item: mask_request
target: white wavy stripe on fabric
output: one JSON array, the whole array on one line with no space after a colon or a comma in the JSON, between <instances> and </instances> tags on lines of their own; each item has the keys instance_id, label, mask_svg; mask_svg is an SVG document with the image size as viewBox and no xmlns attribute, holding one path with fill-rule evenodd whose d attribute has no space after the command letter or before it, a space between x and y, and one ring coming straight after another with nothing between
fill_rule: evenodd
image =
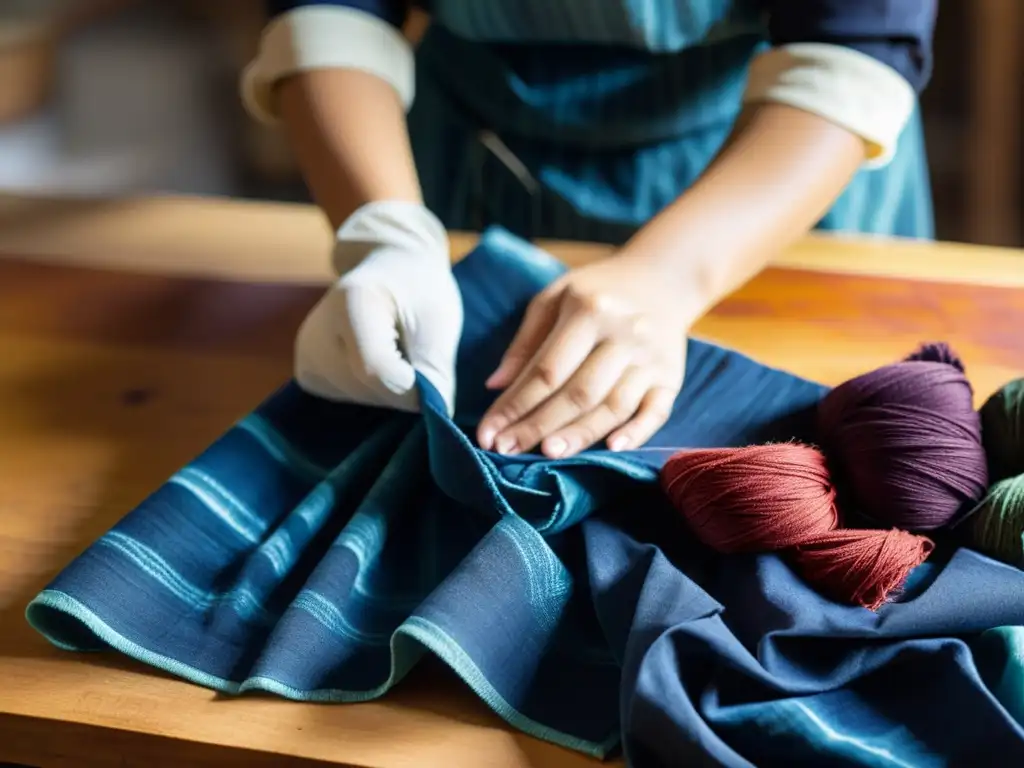
<instances>
[{"instance_id":1,"label":"white wavy stripe on fabric","mask_svg":"<svg viewBox=\"0 0 1024 768\"><path fill-rule=\"evenodd\" d=\"M128 535L117 531L110 531L97 543L114 549L162 586L172 595L197 612L205 613L217 605L230 605L243 619L261 623L269 623L270 616L259 597L246 587L237 586L224 593L209 591L194 585L151 548Z\"/></svg>"},{"instance_id":2,"label":"white wavy stripe on fabric","mask_svg":"<svg viewBox=\"0 0 1024 768\"><path fill-rule=\"evenodd\" d=\"M336 500L336 493L331 483L323 482L318 484L296 508L294 512L306 525L311 530L316 530L324 523Z\"/></svg>"},{"instance_id":3,"label":"white wavy stripe on fabric","mask_svg":"<svg viewBox=\"0 0 1024 768\"><path fill-rule=\"evenodd\" d=\"M363 595L370 593L366 583L367 574L379 557L387 537L388 524L384 515L361 510L356 512L337 538L335 545L350 552L357 562L357 574L354 580L354 590Z\"/></svg>"},{"instance_id":4,"label":"white wavy stripe on fabric","mask_svg":"<svg viewBox=\"0 0 1024 768\"><path fill-rule=\"evenodd\" d=\"M850 131L865 141L868 167L881 167L888 163L895 151L898 140L916 105L916 94L910 83L894 69L861 52L838 45L819 43L795 43L771 49L755 57L751 64L744 103L771 102L786 104L818 115Z\"/></svg>"},{"instance_id":5,"label":"white wavy stripe on fabric","mask_svg":"<svg viewBox=\"0 0 1024 768\"><path fill-rule=\"evenodd\" d=\"M553 630L557 624L573 587L572 580L567 570L540 535L532 526L517 515L510 515L502 518L495 526L494 530L505 537L515 548L526 570L527 582L527 597L542 631L547 633Z\"/></svg>"},{"instance_id":6,"label":"white wavy stripe on fabric","mask_svg":"<svg viewBox=\"0 0 1024 768\"><path fill-rule=\"evenodd\" d=\"M415 607L419 602L416 595L375 593L368 582L368 578L379 561L387 539L391 518L403 505L389 503L396 490L402 488L403 479L409 474L408 467L418 463L426 445L425 430L422 424L417 424L405 437L379 475L356 511L335 540L333 546L344 548L356 558L357 572L353 584L353 591L366 602L379 603L391 607L400 606Z\"/></svg>"},{"instance_id":7,"label":"white wavy stripe on fabric","mask_svg":"<svg viewBox=\"0 0 1024 768\"><path fill-rule=\"evenodd\" d=\"M321 482L288 514L285 522L294 516L299 518L311 534L315 533L326 521L334 507L336 497L334 488L326 482ZM283 523L274 533L260 545L257 551L268 559L276 576L282 576L295 565L298 554L290 533Z\"/></svg>"},{"instance_id":8,"label":"white wavy stripe on fabric","mask_svg":"<svg viewBox=\"0 0 1024 768\"><path fill-rule=\"evenodd\" d=\"M258 548L258 552L267 559L275 575L281 577L295 562L295 553L289 532L283 528L279 528Z\"/></svg>"},{"instance_id":9,"label":"white wavy stripe on fabric","mask_svg":"<svg viewBox=\"0 0 1024 768\"><path fill-rule=\"evenodd\" d=\"M859 751L864 752L882 760L896 768L922 768L922 763L911 764L899 758L889 750L882 747L877 747L867 743L861 738L849 736L838 731L823 720L816 712L801 701L793 699L776 702L782 705L790 704L802 713L804 717L814 724L828 741L845 744Z\"/></svg>"},{"instance_id":10,"label":"white wavy stripe on fabric","mask_svg":"<svg viewBox=\"0 0 1024 768\"><path fill-rule=\"evenodd\" d=\"M356 579L356 590L364 591L364 571L372 565L380 555L387 537L389 517L386 504L382 503L406 474L406 461L415 460L415 455L423 444L423 429L418 427L409 435L380 473L366 497L362 500L358 509L335 540L334 545L347 549L354 555L359 565L359 572Z\"/></svg>"},{"instance_id":11,"label":"white wavy stripe on fabric","mask_svg":"<svg viewBox=\"0 0 1024 768\"><path fill-rule=\"evenodd\" d=\"M387 644L390 638L391 632L367 632L355 626L350 622L339 608L323 595L309 588L302 590L291 604L289 608L302 609L331 632L364 645L379 646Z\"/></svg>"},{"instance_id":12,"label":"white wavy stripe on fabric","mask_svg":"<svg viewBox=\"0 0 1024 768\"><path fill-rule=\"evenodd\" d=\"M241 92L244 105L251 116L267 125L279 122L273 91L276 84L285 77L303 71L330 69L356 69L375 75L389 84L396 91L406 111L412 106L415 93L414 62L412 48L400 31L384 21L364 11L336 6L306 6L289 11L273 19L263 32L257 56L244 70L241 80Z\"/></svg>"},{"instance_id":13,"label":"white wavy stripe on fabric","mask_svg":"<svg viewBox=\"0 0 1024 768\"><path fill-rule=\"evenodd\" d=\"M188 466L173 475L167 482L186 489L209 510L240 536L250 543L258 543L268 525L256 515L239 499L209 474L193 466Z\"/></svg>"}]
</instances>

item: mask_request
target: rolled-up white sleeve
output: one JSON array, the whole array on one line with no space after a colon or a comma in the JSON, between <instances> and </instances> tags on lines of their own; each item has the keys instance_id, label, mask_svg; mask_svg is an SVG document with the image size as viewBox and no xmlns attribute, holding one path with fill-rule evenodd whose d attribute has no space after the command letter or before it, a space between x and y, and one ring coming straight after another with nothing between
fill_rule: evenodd
<instances>
[{"instance_id":1,"label":"rolled-up white sleeve","mask_svg":"<svg viewBox=\"0 0 1024 768\"><path fill-rule=\"evenodd\" d=\"M864 140L868 166L882 166L891 159L901 132L912 114L917 98L914 88L899 72L874 58L858 51L838 45L811 43L797 43L770 49L752 61L744 100L748 103L771 102L786 104L818 115L850 131Z\"/></svg>"},{"instance_id":2,"label":"rolled-up white sleeve","mask_svg":"<svg viewBox=\"0 0 1024 768\"><path fill-rule=\"evenodd\" d=\"M361 70L379 77L393 87L407 110L411 107L414 97L414 62L412 48L400 30L384 20L361 10L333 5L299 7L274 18L263 32L258 53L242 74L241 83L242 100L247 111L262 123L275 124L279 119L274 100L274 86L283 78L299 72L332 68Z\"/></svg>"}]
</instances>

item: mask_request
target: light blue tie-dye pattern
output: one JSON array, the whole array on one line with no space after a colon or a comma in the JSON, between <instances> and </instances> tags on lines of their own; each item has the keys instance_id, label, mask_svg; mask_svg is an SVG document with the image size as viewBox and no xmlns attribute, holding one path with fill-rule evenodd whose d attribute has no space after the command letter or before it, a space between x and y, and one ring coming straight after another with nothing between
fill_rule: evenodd
<instances>
[{"instance_id":1,"label":"light blue tie-dye pattern","mask_svg":"<svg viewBox=\"0 0 1024 768\"><path fill-rule=\"evenodd\" d=\"M248 510L245 505L212 477L196 467L186 467L174 475L169 481L188 490L232 530L248 542L257 543L265 529L265 523Z\"/></svg>"}]
</instances>

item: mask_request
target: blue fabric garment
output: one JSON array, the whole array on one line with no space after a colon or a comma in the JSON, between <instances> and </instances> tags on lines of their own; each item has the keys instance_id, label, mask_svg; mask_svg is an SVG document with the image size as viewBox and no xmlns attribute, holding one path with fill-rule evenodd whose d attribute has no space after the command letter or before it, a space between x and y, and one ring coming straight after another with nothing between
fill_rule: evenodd
<instances>
[{"instance_id":1,"label":"blue fabric garment","mask_svg":"<svg viewBox=\"0 0 1024 768\"><path fill-rule=\"evenodd\" d=\"M861 51L898 71L920 92L930 76L937 0L874 0L869 3L853 3L842 0L650 0L602 0L593 3L576 0L489 0L485 4L474 0L268 0L268 11L273 16L306 6L333 6L365 12L400 28L410 7L420 7L454 32L470 39L490 42L545 43L600 43L632 46L657 53L676 52L702 38L725 19L742 15L751 20L767 19L767 37L774 46L800 42L821 42L842 45Z\"/></svg>"},{"instance_id":2,"label":"blue fabric garment","mask_svg":"<svg viewBox=\"0 0 1024 768\"><path fill-rule=\"evenodd\" d=\"M844 45L875 57L902 73L920 91L930 75L936 0L874 0L868 4L832 0L534 0L436 0L428 4L434 21L417 50L416 100L409 116L411 140L426 202L448 228L479 231L495 224L526 238L552 238L620 244L694 183L718 152L739 115L750 60L773 43L820 42ZM902 135L895 158L886 168L861 171L818 225L819 229L928 239L934 236L932 202L920 116L915 113ZM408 3L391 0L338 0L325 3L353 7L398 25ZM498 137L516 159L514 170L485 146L484 133ZM277 2L276 11L322 2Z\"/></svg>"},{"instance_id":3,"label":"blue fabric garment","mask_svg":"<svg viewBox=\"0 0 1024 768\"><path fill-rule=\"evenodd\" d=\"M846 0L767 0L761 3L766 12L769 36L774 45L809 42L833 43L856 49L886 64L902 74L920 94L931 76L933 60L933 39L938 10L938 0L872 0L868 2L850 2Z\"/></svg>"},{"instance_id":4,"label":"blue fabric garment","mask_svg":"<svg viewBox=\"0 0 1024 768\"><path fill-rule=\"evenodd\" d=\"M53 643L68 650L116 650L200 684L231 694L258 689L301 700L352 702L383 696L427 653L436 654L511 726L577 750L602 757L621 744L631 766L859 766L1018 765L1024 761L1024 573L965 549L944 549L915 571L903 597L877 612L835 604L813 592L777 555L718 557L697 544L657 489L656 472L673 448L739 445L794 437L812 441L813 410L825 388L713 345L691 341L686 382L670 421L643 449L620 454L595 449L569 460L499 456L476 449L468 435L491 399L482 383L505 348L529 299L561 271L555 260L501 231L492 231L456 271L466 310L466 328L458 358L459 391L455 421L446 418L439 394L421 380L422 416L317 401L289 383L231 429L61 572L28 606L28 620Z\"/></svg>"},{"instance_id":5,"label":"blue fabric garment","mask_svg":"<svg viewBox=\"0 0 1024 768\"><path fill-rule=\"evenodd\" d=\"M410 135L426 203L450 229L480 229L499 224L525 238L552 238L620 244L694 183L721 148L739 115L749 62L765 45L761 36L735 20L734 31L716 42L694 45L672 55L655 56L643 51L583 45L546 47L482 44L459 37L443 26L432 26L417 50L416 99L409 115ZM920 114L916 110L902 134L893 160L883 168L861 170L818 224L819 229L928 239L935 236L930 186ZM518 170L486 147L482 136L495 135L522 166Z\"/></svg>"},{"instance_id":6,"label":"blue fabric garment","mask_svg":"<svg viewBox=\"0 0 1024 768\"><path fill-rule=\"evenodd\" d=\"M432 28L418 51L417 97L409 116L410 135L426 203L450 229L478 231L497 224L527 239L550 238L620 244L694 183L723 145L738 115L748 61L759 44L757 38L743 36L650 63L637 61L633 53L615 60L599 52L606 69L591 75L583 51L563 81L553 71L554 63L527 49L503 52L513 65L490 48L482 48ZM886 168L860 170L818 225L821 230L931 239L934 235L934 220L921 114L915 111L901 136L895 155ZM532 187L479 141L482 132L496 133L536 183ZM677 100L667 104L663 94L677 94ZM594 98L579 98L581 90Z\"/></svg>"}]
</instances>

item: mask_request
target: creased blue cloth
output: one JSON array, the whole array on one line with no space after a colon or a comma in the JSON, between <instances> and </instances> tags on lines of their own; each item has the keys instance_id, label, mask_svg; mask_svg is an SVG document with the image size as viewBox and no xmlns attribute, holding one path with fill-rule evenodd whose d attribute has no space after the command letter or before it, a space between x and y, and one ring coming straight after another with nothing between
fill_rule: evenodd
<instances>
[{"instance_id":1,"label":"creased blue cloth","mask_svg":"<svg viewBox=\"0 0 1024 768\"><path fill-rule=\"evenodd\" d=\"M833 603L813 592L777 555L718 557L695 543L659 493L654 475L673 447L733 446L789 438L813 440L811 413L824 388L713 345L691 341L686 383L670 423L642 450L619 454L593 450L571 460L497 456L476 449L469 436L491 397L483 387L530 297L561 271L554 259L497 229L456 270L466 309L456 421L446 418L438 393L422 379L422 416L320 402L288 383L172 478L58 575L27 609L30 622L55 645L71 650L115 650L228 694L259 689L302 700L349 702L381 697L427 653L438 655L492 708L516 728L599 757L621 746L633 766L899 766L1024 764L1024 574L966 549L943 551L915 572L903 597L876 613Z\"/></svg>"}]
</instances>

